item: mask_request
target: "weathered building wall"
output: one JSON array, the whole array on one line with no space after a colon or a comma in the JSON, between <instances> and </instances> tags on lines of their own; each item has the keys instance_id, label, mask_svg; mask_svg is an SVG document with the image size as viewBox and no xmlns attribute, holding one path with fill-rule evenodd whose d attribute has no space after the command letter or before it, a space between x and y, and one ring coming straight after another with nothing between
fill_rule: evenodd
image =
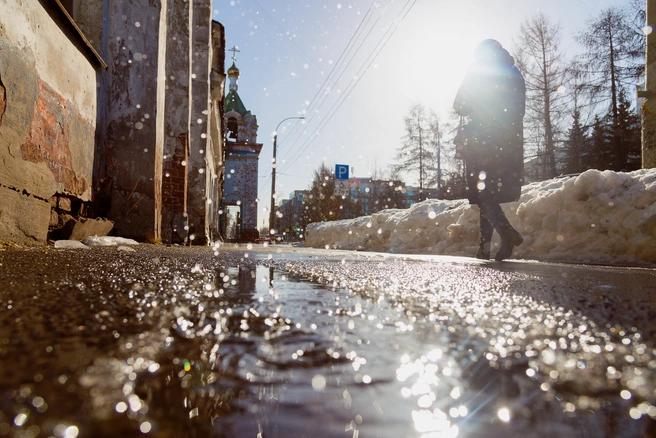
<instances>
[{"instance_id":1,"label":"weathered building wall","mask_svg":"<svg viewBox=\"0 0 656 438\"><path fill-rule=\"evenodd\" d=\"M0 239L23 244L40 244L46 241L52 211L67 211L75 215L91 198L91 187L93 171L94 137L96 122L96 67L67 31L65 18L56 7L46 10L39 1L2 0L0 6L0 82Z\"/></svg>"},{"instance_id":2,"label":"weathered building wall","mask_svg":"<svg viewBox=\"0 0 656 438\"><path fill-rule=\"evenodd\" d=\"M208 141L210 113L210 86L209 82L211 47L211 0L194 0L189 2L192 7L190 23L191 31L191 57L192 76L189 84L193 98L190 104L190 132L188 174L188 214L189 238L197 244L204 244L210 241L208 206L207 200L211 198L208 192L212 185L207 183L212 174L208 172L209 164L206 156Z\"/></svg>"},{"instance_id":3,"label":"weathered building wall","mask_svg":"<svg viewBox=\"0 0 656 438\"><path fill-rule=\"evenodd\" d=\"M108 65L101 78L99 92L103 95L99 134L99 150L105 160L97 171L102 184L99 195L99 201L106 210L107 217L115 222L115 230L118 235L135 239L152 241L156 240L155 181L157 90L157 79L160 6L147 1L121 2L105 2L105 10L101 55Z\"/></svg>"},{"instance_id":4,"label":"weathered building wall","mask_svg":"<svg viewBox=\"0 0 656 438\"><path fill-rule=\"evenodd\" d=\"M189 3L183 0L169 0L167 15L168 24L166 50L173 55L166 58L165 137L163 154L164 164L162 218L162 241L174 243L185 243L188 234L187 223L187 165L189 158L189 88Z\"/></svg>"},{"instance_id":5,"label":"weathered building wall","mask_svg":"<svg viewBox=\"0 0 656 438\"><path fill-rule=\"evenodd\" d=\"M224 123L225 91L226 76L225 71L225 28L219 23L213 20L212 29L210 85L211 98L208 142L207 146L208 174L208 183L212 182L208 196L209 202L208 206L210 234L214 240L218 239L221 233L219 209L223 192L223 184L225 164L225 138L223 129Z\"/></svg>"},{"instance_id":6,"label":"weathered building wall","mask_svg":"<svg viewBox=\"0 0 656 438\"><path fill-rule=\"evenodd\" d=\"M205 244L211 240L211 223L213 212L212 198L218 198L217 175L221 172L222 161L206 160L206 153L215 154L215 145L221 144L222 128L217 133L219 140L211 140L209 130L212 111L210 75L214 50L223 60L223 39L217 48L213 44L210 0L164 0L157 2L138 0L116 2L105 0L103 4L103 22L94 24L102 28L100 45L102 55L110 66L100 79L99 143L96 167L98 200L97 205L114 222L117 234L139 240L175 243L189 242ZM87 16L78 17L81 23L91 26L99 8L77 6L76 12Z\"/></svg>"}]
</instances>

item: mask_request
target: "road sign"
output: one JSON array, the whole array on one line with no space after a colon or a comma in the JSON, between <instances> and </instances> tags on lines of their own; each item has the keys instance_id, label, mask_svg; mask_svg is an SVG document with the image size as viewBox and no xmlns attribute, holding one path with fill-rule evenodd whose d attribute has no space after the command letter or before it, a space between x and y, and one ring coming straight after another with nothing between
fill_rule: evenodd
<instances>
[{"instance_id":1,"label":"road sign","mask_svg":"<svg viewBox=\"0 0 656 438\"><path fill-rule=\"evenodd\" d=\"M336 179L335 181L334 194L336 196L346 196L349 194L349 190L348 179Z\"/></svg>"},{"instance_id":2,"label":"road sign","mask_svg":"<svg viewBox=\"0 0 656 438\"><path fill-rule=\"evenodd\" d=\"M349 165L337 164L335 166L335 179L338 180L348 180L349 178Z\"/></svg>"}]
</instances>

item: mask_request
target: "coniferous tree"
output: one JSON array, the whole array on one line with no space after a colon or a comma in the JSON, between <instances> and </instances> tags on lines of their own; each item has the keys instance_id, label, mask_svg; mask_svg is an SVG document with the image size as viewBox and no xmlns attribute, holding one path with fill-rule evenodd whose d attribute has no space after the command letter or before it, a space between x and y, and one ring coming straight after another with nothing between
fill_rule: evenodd
<instances>
[{"instance_id":1,"label":"coniferous tree","mask_svg":"<svg viewBox=\"0 0 656 438\"><path fill-rule=\"evenodd\" d=\"M623 93L619 96L618 111L618 120L616 124L610 126L612 133L612 137L617 139L619 146L618 150L620 155L616 160L623 165L615 170L624 171L631 171L641 168L641 121L639 116L631 107L631 105Z\"/></svg>"},{"instance_id":2,"label":"coniferous tree","mask_svg":"<svg viewBox=\"0 0 656 438\"><path fill-rule=\"evenodd\" d=\"M305 209L307 214L308 222L324 222L342 219L342 213L345 208L352 208L349 196L343 197L334 195L334 174L325 163L322 163L319 168L315 170L309 193L304 199Z\"/></svg>"},{"instance_id":3,"label":"coniferous tree","mask_svg":"<svg viewBox=\"0 0 656 438\"><path fill-rule=\"evenodd\" d=\"M588 141L585 145L585 150L582 157L582 170L597 169L601 170L608 169L608 165L612 159L611 136L612 134L609 128L609 124L597 115L591 127L591 133Z\"/></svg>"},{"instance_id":4,"label":"coniferous tree","mask_svg":"<svg viewBox=\"0 0 656 438\"><path fill-rule=\"evenodd\" d=\"M625 169L627 152L621 149L626 146L621 138L620 115L620 101L622 93L631 85L636 85L636 76L644 66L643 51L636 36L636 32L626 11L618 8L610 8L603 11L589 23L587 30L579 34L577 39L586 49L583 59L591 74L594 95L609 106L609 118L611 137L609 142L596 145L600 147L607 147L608 151L596 149L599 155L605 157L611 161L602 162L600 166L616 170Z\"/></svg>"},{"instance_id":5,"label":"coniferous tree","mask_svg":"<svg viewBox=\"0 0 656 438\"><path fill-rule=\"evenodd\" d=\"M564 154L563 161L563 173L567 174L576 173L580 173L583 169L583 156L586 149L586 145L588 140L586 134L587 129L582 125L581 120L580 111L575 109L572 123L567 133L567 137L565 141L563 150Z\"/></svg>"}]
</instances>

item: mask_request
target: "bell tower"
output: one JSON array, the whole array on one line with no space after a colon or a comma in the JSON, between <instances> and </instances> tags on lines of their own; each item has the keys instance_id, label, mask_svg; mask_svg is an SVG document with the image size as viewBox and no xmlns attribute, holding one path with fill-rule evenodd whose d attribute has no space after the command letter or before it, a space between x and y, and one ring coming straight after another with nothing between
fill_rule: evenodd
<instances>
[{"instance_id":1,"label":"bell tower","mask_svg":"<svg viewBox=\"0 0 656 438\"><path fill-rule=\"evenodd\" d=\"M233 46L232 66L227 70L229 85L229 90L225 100L226 160L224 188L222 206L224 221L223 232L224 240L253 241L260 236L257 227L257 207L259 155L263 145L257 142L257 132L258 128L256 116L246 109L238 93L238 83L240 72L236 65L236 53L240 51ZM237 216L237 226L228 229L228 209L234 210L238 207Z\"/></svg>"}]
</instances>

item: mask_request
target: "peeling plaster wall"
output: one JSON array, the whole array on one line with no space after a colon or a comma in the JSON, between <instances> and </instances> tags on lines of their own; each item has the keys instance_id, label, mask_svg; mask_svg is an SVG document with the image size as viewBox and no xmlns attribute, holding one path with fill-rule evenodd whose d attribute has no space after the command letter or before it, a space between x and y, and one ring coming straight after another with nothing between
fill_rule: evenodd
<instances>
[{"instance_id":1,"label":"peeling plaster wall","mask_svg":"<svg viewBox=\"0 0 656 438\"><path fill-rule=\"evenodd\" d=\"M0 17L12 17L0 22L0 193L0 239L23 244L40 244L46 241L51 207L48 201L57 194L85 201L91 201L91 186L93 171L94 135L96 123L96 70L85 55L74 44L38 1L3 0L0 4Z\"/></svg>"},{"instance_id":2,"label":"peeling plaster wall","mask_svg":"<svg viewBox=\"0 0 656 438\"><path fill-rule=\"evenodd\" d=\"M221 234L219 209L223 192L225 149L225 139L223 133L225 101L225 84L226 80L225 69L225 31L224 26L213 20L212 25L211 64L210 77L211 107L209 125L209 138L207 146L208 163L210 170L208 174L209 198L211 202L208 206L210 233L214 239L218 239Z\"/></svg>"},{"instance_id":3,"label":"peeling plaster wall","mask_svg":"<svg viewBox=\"0 0 656 438\"><path fill-rule=\"evenodd\" d=\"M190 122L188 180L188 216L189 238L195 244L206 244L211 240L207 210L208 202L207 178L211 176L206 158L209 131L210 109L210 86L209 82L211 43L211 0L190 0L190 17L191 39L190 43L191 77L189 84L191 92L190 101Z\"/></svg>"},{"instance_id":4,"label":"peeling plaster wall","mask_svg":"<svg viewBox=\"0 0 656 438\"><path fill-rule=\"evenodd\" d=\"M104 73L100 92L105 97L99 139L104 156L104 167L97 172L104 182L102 189L108 209L107 217L115 222L115 231L120 236L153 242L157 239L155 227L155 172L158 46L159 39L160 7L149 1L134 1L116 2L105 0L103 40L101 56L107 61L108 69Z\"/></svg>"},{"instance_id":5,"label":"peeling plaster wall","mask_svg":"<svg viewBox=\"0 0 656 438\"><path fill-rule=\"evenodd\" d=\"M219 190L216 184L223 170L222 145L222 124L215 134L210 133L212 109L210 73L214 65L214 51L220 52L220 86L225 80L223 75L224 43L214 44L211 0L131 0L94 2L90 0L79 0L75 13L84 30L90 25L89 34L100 40L100 53L110 67L99 76L99 96L97 157L95 166L97 210L115 222L115 232L124 237L157 242L207 244L212 238ZM99 9L103 20L98 23Z\"/></svg>"},{"instance_id":6,"label":"peeling plaster wall","mask_svg":"<svg viewBox=\"0 0 656 438\"><path fill-rule=\"evenodd\" d=\"M182 243L186 241L187 234L187 167L189 148L188 136L189 130L189 9L188 2L183 0L169 0L167 15L168 19L167 52L175 55L166 57L166 105L165 138L163 156L164 166L163 185L162 226L162 241L172 243Z\"/></svg>"}]
</instances>

